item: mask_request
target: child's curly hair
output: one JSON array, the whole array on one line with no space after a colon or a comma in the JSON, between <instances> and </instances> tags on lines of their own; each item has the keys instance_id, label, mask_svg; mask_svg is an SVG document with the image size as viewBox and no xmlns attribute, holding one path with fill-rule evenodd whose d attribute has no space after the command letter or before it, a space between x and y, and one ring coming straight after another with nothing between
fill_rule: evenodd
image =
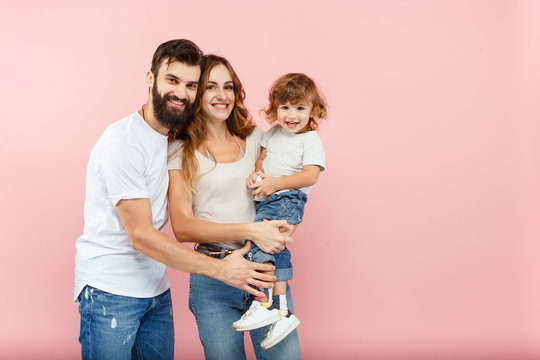
<instances>
[{"instance_id":1,"label":"child's curly hair","mask_svg":"<svg viewBox=\"0 0 540 360\"><path fill-rule=\"evenodd\" d=\"M319 92L313 80L303 73L289 73L278 78L271 88L269 95L269 104L268 108L263 110L269 123L273 125L277 120L277 110L279 106L288 102L295 104L303 100L311 102L312 106L310 117L304 131L315 130L319 127L319 120L327 118L327 105L326 101Z\"/></svg>"}]
</instances>

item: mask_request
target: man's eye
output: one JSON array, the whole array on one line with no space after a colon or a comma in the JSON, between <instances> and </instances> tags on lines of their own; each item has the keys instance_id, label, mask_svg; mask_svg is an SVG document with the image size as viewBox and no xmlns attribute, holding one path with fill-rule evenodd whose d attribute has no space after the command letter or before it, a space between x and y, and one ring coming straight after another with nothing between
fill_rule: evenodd
<instances>
[{"instance_id":1,"label":"man's eye","mask_svg":"<svg viewBox=\"0 0 540 360\"><path fill-rule=\"evenodd\" d=\"M176 83L177 82L176 79L172 78L168 78L167 80L171 83Z\"/></svg>"},{"instance_id":2,"label":"man's eye","mask_svg":"<svg viewBox=\"0 0 540 360\"><path fill-rule=\"evenodd\" d=\"M186 86L192 89L197 89L197 84L189 84Z\"/></svg>"}]
</instances>

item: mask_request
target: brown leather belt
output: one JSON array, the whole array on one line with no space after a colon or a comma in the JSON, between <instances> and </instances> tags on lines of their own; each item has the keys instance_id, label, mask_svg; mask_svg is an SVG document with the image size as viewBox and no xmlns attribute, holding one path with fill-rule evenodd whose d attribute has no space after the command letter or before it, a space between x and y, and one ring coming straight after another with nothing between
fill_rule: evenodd
<instances>
[{"instance_id":1,"label":"brown leather belt","mask_svg":"<svg viewBox=\"0 0 540 360\"><path fill-rule=\"evenodd\" d=\"M218 247L213 247L201 244L198 244L195 246L195 250L200 249L205 251L201 251L201 253L211 257L218 258L223 258L229 255L233 252L233 250L225 249Z\"/></svg>"}]
</instances>

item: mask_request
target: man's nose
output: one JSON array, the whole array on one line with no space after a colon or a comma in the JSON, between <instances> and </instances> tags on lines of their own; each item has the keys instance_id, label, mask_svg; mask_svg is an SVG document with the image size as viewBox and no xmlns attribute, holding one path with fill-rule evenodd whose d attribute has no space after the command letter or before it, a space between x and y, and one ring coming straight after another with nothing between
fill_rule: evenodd
<instances>
[{"instance_id":1,"label":"man's nose","mask_svg":"<svg viewBox=\"0 0 540 360\"><path fill-rule=\"evenodd\" d=\"M175 88L174 93L175 96L180 99L185 99L186 97L186 86L182 84L180 85L179 85Z\"/></svg>"}]
</instances>

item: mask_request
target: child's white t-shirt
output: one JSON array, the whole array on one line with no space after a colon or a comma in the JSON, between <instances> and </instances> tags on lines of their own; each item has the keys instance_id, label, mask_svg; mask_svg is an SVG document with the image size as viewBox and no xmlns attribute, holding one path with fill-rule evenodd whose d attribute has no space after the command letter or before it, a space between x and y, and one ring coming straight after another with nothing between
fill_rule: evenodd
<instances>
[{"instance_id":1,"label":"child's white t-shirt","mask_svg":"<svg viewBox=\"0 0 540 360\"><path fill-rule=\"evenodd\" d=\"M323 147L317 132L313 131L299 134L294 134L287 131L278 125L273 127L266 132L262 141L261 146L266 148L266 156L262 163L264 173L274 177L289 176L302 171L304 166L309 165L318 165L323 172L325 168L325 155ZM299 189L307 195L314 185Z\"/></svg>"},{"instance_id":2,"label":"child's white t-shirt","mask_svg":"<svg viewBox=\"0 0 540 360\"><path fill-rule=\"evenodd\" d=\"M84 209L85 224L83 233L76 241L75 292L75 300L86 284L114 294L142 298L157 296L167 290L170 286L165 265L133 249L125 228L116 208L116 204L123 199L146 198L150 200L153 227L162 231L168 219L167 206L168 176L167 167L167 137L160 134L151 128L137 112L110 125L104 132L92 150L87 168L86 181L86 199Z\"/></svg>"}]
</instances>

